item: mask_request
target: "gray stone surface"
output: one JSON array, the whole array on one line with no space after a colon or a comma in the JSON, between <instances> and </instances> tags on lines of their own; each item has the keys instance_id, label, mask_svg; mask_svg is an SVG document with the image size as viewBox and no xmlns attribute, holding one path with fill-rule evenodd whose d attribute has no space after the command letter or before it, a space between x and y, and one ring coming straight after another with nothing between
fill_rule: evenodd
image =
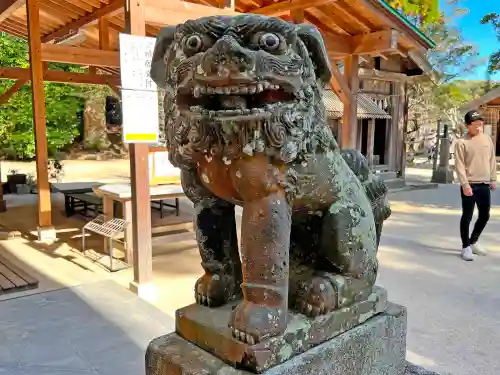
<instances>
[{"instance_id":1,"label":"gray stone surface","mask_svg":"<svg viewBox=\"0 0 500 375\"><path fill-rule=\"evenodd\" d=\"M144 374L144 355L148 342L153 338L166 332L171 332L174 324L170 317L112 281L104 281L61 290L12 299L0 303L0 374L17 375L139 375Z\"/></svg>"},{"instance_id":2,"label":"gray stone surface","mask_svg":"<svg viewBox=\"0 0 500 375\"><path fill-rule=\"evenodd\" d=\"M331 340L264 372L265 375L306 375L310 374L319 375L403 375L406 368L405 356L406 346L406 309L400 306L389 303L387 311L371 318L361 325L336 337ZM170 334L154 340L150 343L146 356L147 368L146 375L244 375L249 373L245 371L235 369L212 355L181 338L176 334Z\"/></svg>"},{"instance_id":3,"label":"gray stone surface","mask_svg":"<svg viewBox=\"0 0 500 375\"><path fill-rule=\"evenodd\" d=\"M438 373L424 369L424 368L407 362L406 366L406 370L405 375L439 375Z\"/></svg>"}]
</instances>

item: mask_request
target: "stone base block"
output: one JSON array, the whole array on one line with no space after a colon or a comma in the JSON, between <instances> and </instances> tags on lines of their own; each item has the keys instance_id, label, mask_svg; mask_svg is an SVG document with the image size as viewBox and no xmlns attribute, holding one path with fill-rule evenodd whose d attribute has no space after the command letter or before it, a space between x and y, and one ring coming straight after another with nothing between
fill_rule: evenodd
<instances>
[{"instance_id":1,"label":"stone base block","mask_svg":"<svg viewBox=\"0 0 500 375\"><path fill-rule=\"evenodd\" d=\"M210 308L194 304L176 311L176 331L179 336L200 347L210 352L225 362L234 366L239 366L251 371L261 372L280 364L349 330L363 323L373 316L384 311L387 307L387 292L382 287L374 287L372 292L367 298L324 315L311 319L302 314L293 311L289 311L289 321L285 332L281 335L267 339L253 345L242 342L234 338L228 325L233 308L237 305L238 301L218 308Z\"/></svg>"},{"instance_id":2,"label":"stone base block","mask_svg":"<svg viewBox=\"0 0 500 375\"><path fill-rule=\"evenodd\" d=\"M433 172L432 179L431 179L433 183L449 184L454 182L454 174L452 169L448 166L444 167L445 166L439 166L436 171Z\"/></svg>"},{"instance_id":3,"label":"stone base block","mask_svg":"<svg viewBox=\"0 0 500 375\"><path fill-rule=\"evenodd\" d=\"M54 227L38 227L37 230L38 237L38 241L41 243L48 244L52 244L57 241L57 235L56 231Z\"/></svg>"},{"instance_id":4,"label":"stone base block","mask_svg":"<svg viewBox=\"0 0 500 375\"><path fill-rule=\"evenodd\" d=\"M406 309L401 306L389 304L386 311L370 318L362 324L279 365L266 370L263 374L268 375L404 375L406 371L405 353L406 349ZM251 373L237 365L232 366L174 333L153 340L148 347L146 354L146 375L246 375Z\"/></svg>"}]
</instances>

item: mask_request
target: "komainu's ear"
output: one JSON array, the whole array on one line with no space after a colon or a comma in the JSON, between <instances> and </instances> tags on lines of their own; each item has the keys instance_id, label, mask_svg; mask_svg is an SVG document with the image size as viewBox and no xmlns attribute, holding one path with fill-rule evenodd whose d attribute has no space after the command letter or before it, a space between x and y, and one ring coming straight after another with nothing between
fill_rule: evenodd
<instances>
[{"instance_id":1,"label":"komainu's ear","mask_svg":"<svg viewBox=\"0 0 500 375\"><path fill-rule=\"evenodd\" d=\"M314 64L316 77L324 83L328 83L332 77L332 73L329 59L322 35L318 29L314 25L308 24L299 24L297 27L297 35L307 47L310 57Z\"/></svg>"},{"instance_id":2,"label":"komainu's ear","mask_svg":"<svg viewBox=\"0 0 500 375\"><path fill-rule=\"evenodd\" d=\"M160 30L159 34L157 36L156 43L153 54L151 65L150 75L152 79L159 87L164 88L166 84L166 72L165 55L167 51L174 39L176 27L172 26L173 27L166 27Z\"/></svg>"}]
</instances>

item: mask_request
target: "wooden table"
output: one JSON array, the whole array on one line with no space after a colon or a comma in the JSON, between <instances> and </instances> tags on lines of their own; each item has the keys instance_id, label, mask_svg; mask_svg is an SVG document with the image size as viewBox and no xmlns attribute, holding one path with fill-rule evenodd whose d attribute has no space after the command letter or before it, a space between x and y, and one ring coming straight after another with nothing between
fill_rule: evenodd
<instances>
[{"instance_id":1,"label":"wooden table","mask_svg":"<svg viewBox=\"0 0 500 375\"><path fill-rule=\"evenodd\" d=\"M103 183L95 182L74 182L70 183L53 183L52 185L53 191L61 193L64 195L65 203L65 213L67 217L72 216L74 209L72 201L71 195L77 194L81 194L92 193L94 187L101 185Z\"/></svg>"},{"instance_id":2,"label":"wooden table","mask_svg":"<svg viewBox=\"0 0 500 375\"><path fill-rule=\"evenodd\" d=\"M131 264L133 257L133 246L132 219L133 221L131 198L131 188L130 184L121 183L123 184L107 184L94 187L94 193L103 198L103 214L105 220L110 220L114 217L113 204L114 201L120 202L123 206L123 215L125 220L128 224L125 230L125 243L126 261ZM174 199L184 197L184 192L181 185L160 185L158 186L150 186L150 200ZM107 250L107 241L104 241L105 250Z\"/></svg>"}]
</instances>

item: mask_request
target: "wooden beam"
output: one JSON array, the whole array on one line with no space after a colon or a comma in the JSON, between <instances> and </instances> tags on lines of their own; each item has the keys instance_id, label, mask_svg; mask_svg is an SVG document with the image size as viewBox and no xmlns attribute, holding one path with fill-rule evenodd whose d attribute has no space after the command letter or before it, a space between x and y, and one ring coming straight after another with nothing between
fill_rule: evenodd
<instances>
[{"instance_id":1,"label":"wooden beam","mask_svg":"<svg viewBox=\"0 0 500 375\"><path fill-rule=\"evenodd\" d=\"M298 9L296 10L291 10L290 13L290 17L292 18L293 22L297 24L304 23L305 21L305 14L304 9Z\"/></svg>"},{"instance_id":2,"label":"wooden beam","mask_svg":"<svg viewBox=\"0 0 500 375\"><path fill-rule=\"evenodd\" d=\"M391 30L386 30L355 36L352 37L352 44L353 48L352 53L357 55L373 53L396 52L398 47L398 40L399 34L396 30L390 29Z\"/></svg>"},{"instance_id":3,"label":"wooden beam","mask_svg":"<svg viewBox=\"0 0 500 375\"><path fill-rule=\"evenodd\" d=\"M352 44L352 37L344 35L329 33L323 33L324 35L325 45L327 49L328 53L333 53L341 55L347 55L351 54L353 49Z\"/></svg>"},{"instance_id":4,"label":"wooden beam","mask_svg":"<svg viewBox=\"0 0 500 375\"><path fill-rule=\"evenodd\" d=\"M132 259L127 259L133 263L134 278L130 285L130 289L140 296L150 293L155 294L154 287L152 265L152 242L151 215L149 187L149 144L141 143L143 144L130 144L129 150L130 154L130 163L131 181L132 227L133 244ZM133 35L146 36L145 0L124 0L126 12L126 30Z\"/></svg>"},{"instance_id":5,"label":"wooden beam","mask_svg":"<svg viewBox=\"0 0 500 375\"><path fill-rule=\"evenodd\" d=\"M336 62L332 61L331 63L332 75L331 85L334 92L336 93L343 103L350 102L352 98L351 92L348 84L344 77L340 71Z\"/></svg>"},{"instance_id":6,"label":"wooden beam","mask_svg":"<svg viewBox=\"0 0 500 375\"><path fill-rule=\"evenodd\" d=\"M359 64L359 56L355 55L350 55L345 59L344 66L344 76L349 87L352 99L348 102L344 102L344 109L341 136L342 134L341 146L343 149L356 147L355 146L357 131L357 97L359 89L359 78L358 74Z\"/></svg>"},{"instance_id":7,"label":"wooden beam","mask_svg":"<svg viewBox=\"0 0 500 375\"><path fill-rule=\"evenodd\" d=\"M59 70L46 70L43 74L44 81L72 84L85 84L108 85L119 85L120 81L119 77L114 75L88 74L83 73L67 72ZM30 78L30 70L25 68L0 68L0 79L29 80Z\"/></svg>"},{"instance_id":8,"label":"wooden beam","mask_svg":"<svg viewBox=\"0 0 500 375\"><path fill-rule=\"evenodd\" d=\"M16 11L22 7L24 7L26 3L26 0L2 0L0 3L0 23L7 19Z\"/></svg>"},{"instance_id":9,"label":"wooden beam","mask_svg":"<svg viewBox=\"0 0 500 375\"><path fill-rule=\"evenodd\" d=\"M51 44L42 44L42 57L44 61L66 63L80 65L90 65L108 67L120 67L119 54L117 51L107 51L95 49L90 49L79 47L67 46Z\"/></svg>"},{"instance_id":10,"label":"wooden beam","mask_svg":"<svg viewBox=\"0 0 500 375\"><path fill-rule=\"evenodd\" d=\"M48 177L48 154L46 130L46 118L44 98L43 72L44 70L42 58L39 10L39 4L38 0L27 0L26 9L27 13L29 54L31 79L32 85L32 94L33 116L35 132L35 145L38 199L38 219L39 233L45 228L50 228L52 225L51 210L51 199L49 182Z\"/></svg>"},{"instance_id":11,"label":"wooden beam","mask_svg":"<svg viewBox=\"0 0 500 375\"><path fill-rule=\"evenodd\" d=\"M74 21L63 26L57 30L47 35L42 38L42 42L46 43L55 39L60 38L64 38L68 34L83 27L93 23L97 22L99 18L106 16L110 16L115 15L121 11L123 7L123 0L114 0L109 4L102 7L89 14Z\"/></svg>"},{"instance_id":12,"label":"wooden beam","mask_svg":"<svg viewBox=\"0 0 500 375\"><path fill-rule=\"evenodd\" d=\"M1 95L0 96L0 105L1 105L6 102L16 93L28 82L28 79L18 79L14 84ZM1 190L1 186L0 184L0 188Z\"/></svg>"},{"instance_id":13,"label":"wooden beam","mask_svg":"<svg viewBox=\"0 0 500 375\"><path fill-rule=\"evenodd\" d=\"M297 10L310 8L319 6L323 6L334 2L339 0L305 0L307 1L299 0L287 0L276 3L256 9L252 9L250 12L252 13L265 15L270 16L278 16L285 15L292 11Z\"/></svg>"},{"instance_id":14,"label":"wooden beam","mask_svg":"<svg viewBox=\"0 0 500 375\"><path fill-rule=\"evenodd\" d=\"M367 79L379 80L390 81L404 81L409 78L403 73L392 72L374 69L360 68L359 73L360 78Z\"/></svg>"},{"instance_id":15,"label":"wooden beam","mask_svg":"<svg viewBox=\"0 0 500 375\"><path fill-rule=\"evenodd\" d=\"M119 87L115 85L109 84L108 87L119 97L121 96L121 92Z\"/></svg>"},{"instance_id":16,"label":"wooden beam","mask_svg":"<svg viewBox=\"0 0 500 375\"><path fill-rule=\"evenodd\" d=\"M159 1L161 0L146 0L146 5L144 12L146 22L151 25L161 27L168 25L174 25L185 22L187 20L210 16L219 15L234 16L242 13L236 12L230 8L217 8L198 4L175 0Z\"/></svg>"},{"instance_id":17,"label":"wooden beam","mask_svg":"<svg viewBox=\"0 0 500 375\"><path fill-rule=\"evenodd\" d=\"M343 35L323 32L326 47L329 54L333 53L339 55L377 55L383 53L397 53L398 49L398 32L391 29L355 36Z\"/></svg>"}]
</instances>

